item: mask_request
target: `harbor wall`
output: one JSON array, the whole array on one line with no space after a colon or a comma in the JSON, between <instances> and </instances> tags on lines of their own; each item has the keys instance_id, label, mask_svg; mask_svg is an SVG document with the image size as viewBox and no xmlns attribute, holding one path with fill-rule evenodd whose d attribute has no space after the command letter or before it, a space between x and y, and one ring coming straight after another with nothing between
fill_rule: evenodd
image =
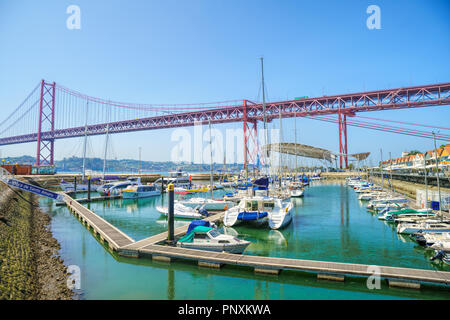
<instances>
[{"instance_id":1,"label":"harbor wall","mask_svg":"<svg viewBox=\"0 0 450 320\"><path fill-rule=\"evenodd\" d=\"M0 182L0 300L57 299L72 299L73 293L67 286L67 270L62 261L57 255L60 247L56 239L54 239L48 227L50 220L50 216L40 210L35 196L26 192L14 191Z\"/></svg>"},{"instance_id":2,"label":"harbor wall","mask_svg":"<svg viewBox=\"0 0 450 320\"><path fill-rule=\"evenodd\" d=\"M416 183L405 181L394 179L392 179L393 190L399 193L404 194L411 198L416 199L417 190L425 190L425 185L420 183ZM381 177L375 176L371 176L370 179L372 181L376 184L382 186L387 189L391 189L390 180L384 176L383 182L383 186ZM432 186L428 185L428 190L432 191L437 192L438 190L437 186ZM440 187L442 193L447 192L445 193L450 193L450 188L446 188Z\"/></svg>"}]
</instances>

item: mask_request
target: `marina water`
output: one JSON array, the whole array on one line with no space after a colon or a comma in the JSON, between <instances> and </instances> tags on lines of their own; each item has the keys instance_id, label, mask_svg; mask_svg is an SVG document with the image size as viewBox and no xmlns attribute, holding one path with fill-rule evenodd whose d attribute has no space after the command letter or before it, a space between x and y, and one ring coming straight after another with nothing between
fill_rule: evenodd
<instances>
[{"instance_id":1,"label":"marina water","mask_svg":"<svg viewBox=\"0 0 450 320\"><path fill-rule=\"evenodd\" d=\"M344 283L317 280L314 273L284 271L278 276L255 275L251 269L226 265L219 270L201 268L192 262L174 262L167 264L144 258L137 259L121 257L108 251L65 207L57 207L49 200L41 199L41 207L52 215L51 231L61 245L60 254L65 264L79 266L81 274L81 289L76 291L81 299L379 299L450 299L450 294L448 290L424 287L420 290L397 289L389 288L384 280L380 289L369 290L366 285L366 278L348 277ZM295 205L292 224L282 230L259 229L243 226L228 228L221 227L219 231L235 235L253 242L243 254L315 260L440 270L449 271L447 266L429 260L434 252L425 249L409 238L397 234L393 225L379 220L365 209L365 203L359 201L353 190L344 183L316 182L306 189L304 198L291 199ZM122 199L84 204L89 208L136 240L140 240L167 230L167 220L156 211L155 206L167 203L167 195L135 200ZM189 221L175 220L175 227L186 225ZM220 198L225 191L219 190L214 192L214 197ZM207 192L200 196L209 197ZM86 196L78 193L77 197Z\"/></svg>"}]
</instances>

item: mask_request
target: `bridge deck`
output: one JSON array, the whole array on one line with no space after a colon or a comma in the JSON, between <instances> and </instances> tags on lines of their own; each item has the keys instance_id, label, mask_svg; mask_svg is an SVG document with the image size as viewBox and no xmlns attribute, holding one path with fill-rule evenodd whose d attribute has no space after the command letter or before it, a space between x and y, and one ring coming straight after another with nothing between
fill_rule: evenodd
<instances>
[{"instance_id":1,"label":"bridge deck","mask_svg":"<svg viewBox=\"0 0 450 320\"><path fill-rule=\"evenodd\" d=\"M102 239L107 241L109 245L113 250L117 250L121 247L126 246L130 244L136 242L132 238L93 212L76 201L76 200L65 194L64 200L68 208L76 214L92 228L95 232L99 234Z\"/></svg>"}]
</instances>

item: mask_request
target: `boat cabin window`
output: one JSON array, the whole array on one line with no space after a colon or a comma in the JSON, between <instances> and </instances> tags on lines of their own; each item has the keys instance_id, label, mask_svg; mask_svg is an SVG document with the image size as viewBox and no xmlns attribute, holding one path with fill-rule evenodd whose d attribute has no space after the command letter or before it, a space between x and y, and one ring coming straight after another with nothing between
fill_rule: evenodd
<instances>
[{"instance_id":1,"label":"boat cabin window","mask_svg":"<svg viewBox=\"0 0 450 320\"><path fill-rule=\"evenodd\" d=\"M217 242L222 243L231 243L227 240L220 240Z\"/></svg>"},{"instance_id":2,"label":"boat cabin window","mask_svg":"<svg viewBox=\"0 0 450 320\"><path fill-rule=\"evenodd\" d=\"M118 186L117 185L116 189L122 190L130 186L132 184L126 184Z\"/></svg>"},{"instance_id":3,"label":"boat cabin window","mask_svg":"<svg viewBox=\"0 0 450 320\"><path fill-rule=\"evenodd\" d=\"M246 209L248 209L250 211L257 211L258 209L258 202L256 201L247 201L246 204Z\"/></svg>"},{"instance_id":4,"label":"boat cabin window","mask_svg":"<svg viewBox=\"0 0 450 320\"><path fill-rule=\"evenodd\" d=\"M195 235L195 239L206 239L208 238L206 234L207 233L196 233Z\"/></svg>"},{"instance_id":5,"label":"boat cabin window","mask_svg":"<svg viewBox=\"0 0 450 320\"><path fill-rule=\"evenodd\" d=\"M264 202L264 209L273 209L275 205L274 202Z\"/></svg>"},{"instance_id":6,"label":"boat cabin window","mask_svg":"<svg viewBox=\"0 0 450 320\"><path fill-rule=\"evenodd\" d=\"M219 236L221 234L215 230L212 230L209 232L210 236L214 238Z\"/></svg>"}]
</instances>

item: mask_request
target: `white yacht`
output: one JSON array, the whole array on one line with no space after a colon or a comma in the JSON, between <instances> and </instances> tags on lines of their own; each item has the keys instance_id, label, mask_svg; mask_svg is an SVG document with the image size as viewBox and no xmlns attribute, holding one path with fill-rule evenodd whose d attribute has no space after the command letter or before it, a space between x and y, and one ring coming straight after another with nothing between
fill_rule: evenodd
<instances>
[{"instance_id":1,"label":"white yacht","mask_svg":"<svg viewBox=\"0 0 450 320\"><path fill-rule=\"evenodd\" d=\"M443 233L450 232L450 224L440 223L422 223L418 224L410 223L402 223L397 226L397 233L404 234L411 234L421 231L419 232L428 233Z\"/></svg>"},{"instance_id":2,"label":"white yacht","mask_svg":"<svg viewBox=\"0 0 450 320\"><path fill-rule=\"evenodd\" d=\"M155 181L156 185L162 182L162 179L164 179L164 183L166 186L171 183L176 187L188 188L192 185L190 180L189 178L189 174L180 170L178 170L173 172L169 172L169 177L160 178Z\"/></svg>"},{"instance_id":3,"label":"white yacht","mask_svg":"<svg viewBox=\"0 0 450 320\"><path fill-rule=\"evenodd\" d=\"M290 196L293 197L303 197L304 193L303 183L301 182L292 182L290 187L289 188Z\"/></svg>"},{"instance_id":4,"label":"white yacht","mask_svg":"<svg viewBox=\"0 0 450 320\"><path fill-rule=\"evenodd\" d=\"M200 219L204 218L208 214L206 210L198 209L191 208L179 203L175 203L174 206L174 216L175 218L184 219ZM166 216L168 215L168 207L156 206L156 210Z\"/></svg>"},{"instance_id":5,"label":"white yacht","mask_svg":"<svg viewBox=\"0 0 450 320\"><path fill-rule=\"evenodd\" d=\"M123 190L131 186L140 185L141 185L141 181L140 177L136 177L138 178L129 178L128 180L111 183L104 184L97 188L97 192L104 196L109 195L117 195L121 194Z\"/></svg>"},{"instance_id":6,"label":"white yacht","mask_svg":"<svg viewBox=\"0 0 450 320\"><path fill-rule=\"evenodd\" d=\"M218 200L214 199L198 198L199 197L195 198L192 198L184 200L177 200L176 202L188 207L195 208L200 207L206 210L216 210L221 211L226 210L236 205L233 201Z\"/></svg>"},{"instance_id":7,"label":"white yacht","mask_svg":"<svg viewBox=\"0 0 450 320\"><path fill-rule=\"evenodd\" d=\"M128 187L122 191L122 195L123 199L132 199L143 198L161 195L161 193L160 189L156 188L156 186L152 184L153 185L133 185Z\"/></svg>"}]
</instances>

